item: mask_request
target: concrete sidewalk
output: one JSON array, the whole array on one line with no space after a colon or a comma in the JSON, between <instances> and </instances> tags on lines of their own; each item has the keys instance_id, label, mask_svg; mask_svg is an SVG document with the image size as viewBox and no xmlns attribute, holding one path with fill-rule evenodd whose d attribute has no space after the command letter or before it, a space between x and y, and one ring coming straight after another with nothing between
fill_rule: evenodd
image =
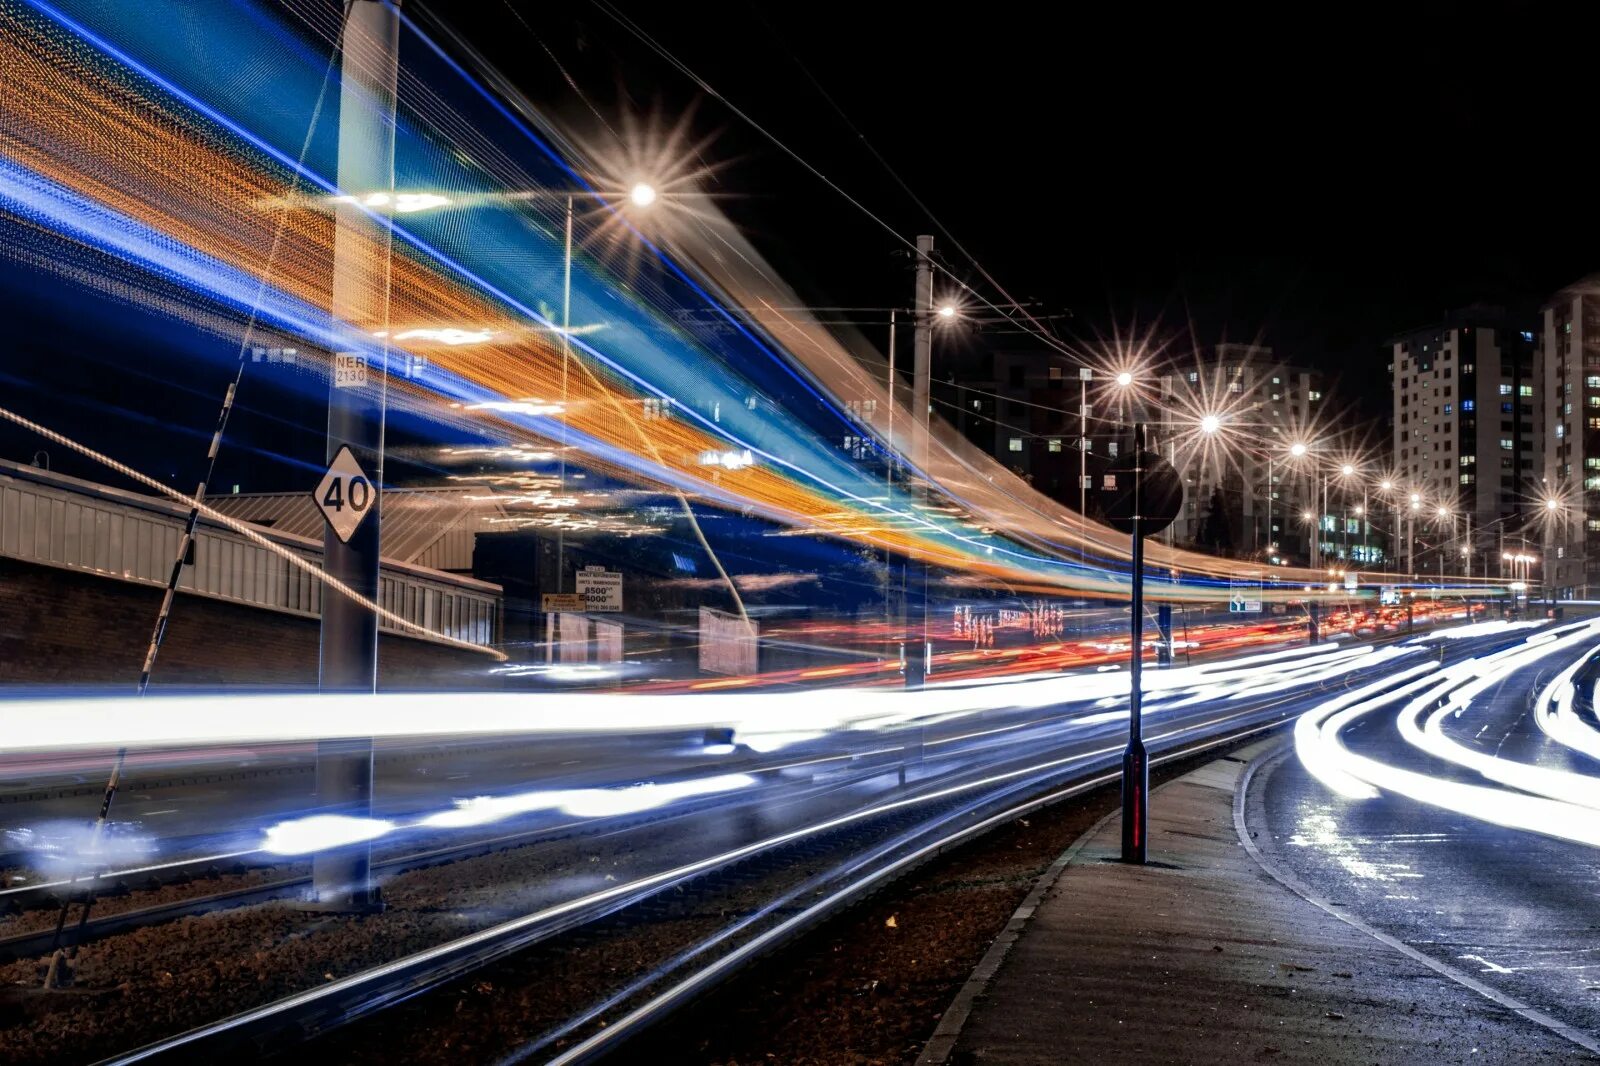
<instances>
[{"instance_id":1,"label":"concrete sidewalk","mask_svg":"<svg viewBox=\"0 0 1600 1066\"><path fill-rule=\"evenodd\" d=\"M1596 1062L1585 1050L1335 917L1285 887L1263 870L1238 839L1233 812L1234 789L1252 756L1284 743L1279 737L1213 763L1157 789L1151 800L1150 866L1132 867L1119 863L1120 823L1113 815L1058 862L1056 881L1031 896L950 1009L920 1061L922 1066L1043 1063L1417 1063Z\"/></svg>"}]
</instances>

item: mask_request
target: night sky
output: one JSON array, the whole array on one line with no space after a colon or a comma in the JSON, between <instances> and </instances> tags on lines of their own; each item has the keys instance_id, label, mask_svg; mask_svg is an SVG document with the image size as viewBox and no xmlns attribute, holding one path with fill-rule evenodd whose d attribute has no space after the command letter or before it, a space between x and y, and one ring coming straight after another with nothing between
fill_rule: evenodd
<instances>
[{"instance_id":1,"label":"night sky","mask_svg":"<svg viewBox=\"0 0 1600 1066\"><path fill-rule=\"evenodd\" d=\"M1474 301L1528 306L1600 265L1587 157L1591 26L1516 5L1465 13L1443 4L1290 23L1274 8L1247 15L1140 8L966 6L957 19L934 8L853 3L625 5L655 41L883 221L875 222L593 4L536 7L505 0L406 5L448 19L539 105L581 120L590 104L612 119L625 109L674 117L693 106L693 133L712 137L703 158L720 166L709 188L805 298L818 305L883 306L908 302L912 277L897 238L932 231L951 270L1000 303L976 262L1013 296L1060 314L1069 337L1083 343L1133 325L1197 342L1265 341L1287 358L1344 374L1343 400L1375 413L1387 409L1384 338ZM187 373L197 346L218 343L134 313L97 323L59 283L0 265L0 309L10 329L0 384L19 405L186 488L211 427L227 371ZM320 416L284 406L269 384L247 389L219 480L268 488L297 484L320 457ZM0 455L25 460L38 441L0 428ZM54 460L90 477L104 473L59 454ZM587 100L574 96L551 57L581 86Z\"/></svg>"},{"instance_id":2,"label":"night sky","mask_svg":"<svg viewBox=\"0 0 1600 1066\"><path fill-rule=\"evenodd\" d=\"M621 5L643 30L741 109L906 237L931 228L954 271L984 289L974 258L1015 297L1074 312L1071 330L1086 341L1137 321L1206 342L1263 340L1291 359L1345 374L1348 400L1385 401L1383 339L1475 301L1526 307L1600 265L1586 156L1591 32L1571 11L1538 13L1527 5L1412 4L1408 11L1313 8L1297 23L1281 7L1237 12L1138 5L966 5L942 16L936 6L821 2L802 4ZM676 108L699 98L698 129L720 134L711 152L733 162L717 176L722 190L743 197L726 205L791 279L819 303L877 306L910 298L894 238L628 36L599 6L540 10L535 34L502 4L435 5L533 95L555 93L543 47L557 54L605 110L625 94L635 109Z\"/></svg>"}]
</instances>

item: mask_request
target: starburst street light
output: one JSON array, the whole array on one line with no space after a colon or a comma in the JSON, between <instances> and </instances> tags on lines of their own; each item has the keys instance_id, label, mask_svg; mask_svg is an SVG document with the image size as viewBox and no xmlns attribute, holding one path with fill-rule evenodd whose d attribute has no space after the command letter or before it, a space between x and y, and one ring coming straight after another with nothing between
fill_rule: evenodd
<instances>
[{"instance_id":1,"label":"starburst street light","mask_svg":"<svg viewBox=\"0 0 1600 1066\"><path fill-rule=\"evenodd\" d=\"M1133 383L1134 378L1131 372L1125 370L1118 373L1115 378L1115 381L1118 386L1127 387Z\"/></svg>"},{"instance_id":2,"label":"starburst street light","mask_svg":"<svg viewBox=\"0 0 1600 1066\"><path fill-rule=\"evenodd\" d=\"M956 309L954 305L950 304L945 304L939 308L937 313L941 318L950 319L956 315Z\"/></svg>"},{"instance_id":3,"label":"starburst street light","mask_svg":"<svg viewBox=\"0 0 1600 1066\"><path fill-rule=\"evenodd\" d=\"M650 206L656 201L658 194L654 186L645 182L637 182L632 187L629 194L630 199L634 205L641 208Z\"/></svg>"},{"instance_id":4,"label":"starburst street light","mask_svg":"<svg viewBox=\"0 0 1600 1066\"><path fill-rule=\"evenodd\" d=\"M1291 456L1297 458L1305 457L1309 450L1309 446L1303 442L1297 441L1290 445L1289 451Z\"/></svg>"},{"instance_id":5,"label":"starburst street light","mask_svg":"<svg viewBox=\"0 0 1600 1066\"><path fill-rule=\"evenodd\" d=\"M1199 423L1199 427L1202 433L1209 435L1215 434L1222 428L1222 420L1218 415L1212 414L1207 414L1202 416Z\"/></svg>"}]
</instances>

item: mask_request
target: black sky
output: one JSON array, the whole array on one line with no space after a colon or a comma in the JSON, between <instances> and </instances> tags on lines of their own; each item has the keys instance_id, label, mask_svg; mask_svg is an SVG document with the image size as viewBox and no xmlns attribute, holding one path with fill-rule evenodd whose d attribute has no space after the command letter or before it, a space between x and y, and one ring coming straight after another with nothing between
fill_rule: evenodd
<instances>
[{"instance_id":1,"label":"black sky","mask_svg":"<svg viewBox=\"0 0 1600 1066\"><path fill-rule=\"evenodd\" d=\"M1599 266L1588 167L1592 26L1573 9L1435 4L1230 10L1213 5L880 5L823 0L798 5L623 3L628 16L723 95L906 236L933 228L953 269L986 289L956 241L1014 296L1072 309L1080 337L1155 318L1202 341L1264 339L1287 357L1340 372L1379 395L1384 337L1473 302L1534 306L1554 289ZM548 47L603 109L676 110L698 99L697 126L720 133L711 153L733 160L718 178L730 211L810 298L843 304L880 305L908 298L894 238L637 42L600 7L533 8L510 1L446 5L432 8L463 29L537 102L578 110L549 67Z\"/></svg>"},{"instance_id":2,"label":"black sky","mask_svg":"<svg viewBox=\"0 0 1600 1066\"><path fill-rule=\"evenodd\" d=\"M912 284L897 238L933 231L950 268L998 302L975 260L1014 296L1073 312L1070 328L1080 340L1159 320L1164 331L1203 342L1264 340L1287 358L1343 374L1346 400L1386 410L1383 339L1474 301L1528 306L1600 265L1593 201L1593 21L1566 7L1432 5L1309 9L998 4L946 8L821 0L791 5L617 1L657 43L883 220L877 224L591 3L539 6L521 0L406 0L406 11L441 16L471 40L538 105L582 120L590 103L613 118L624 110L673 118L692 106L696 134L715 134L706 159L722 164L711 190L787 278L816 305L904 306ZM0 385L19 405L119 454L140 443L161 461L140 462L176 485L193 479L180 457L210 433L223 380L186 370L205 341L134 313L127 322L77 322L67 293L13 265L0 268L0 302L14 339L0 359ZM270 386L247 394L222 476L260 488L305 476L300 464L320 458L320 412L285 421ZM39 445L32 435L0 427L0 454L24 459ZM152 391L147 381L174 375L182 387ZM112 416L119 406L149 416L144 423Z\"/></svg>"}]
</instances>

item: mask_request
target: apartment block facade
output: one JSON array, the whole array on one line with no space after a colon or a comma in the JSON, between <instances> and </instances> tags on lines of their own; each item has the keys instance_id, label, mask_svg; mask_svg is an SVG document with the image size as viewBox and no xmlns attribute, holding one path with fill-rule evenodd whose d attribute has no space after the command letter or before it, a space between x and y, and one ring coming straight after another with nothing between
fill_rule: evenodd
<instances>
[{"instance_id":1,"label":"apartment block facade","mask_svg":"<svg viewBox=\"0 0 1600 1066\"><path fill-rule=\"evenodd\" d=\"M1539 422L1544 446L1541 486L1546 499L1559 500L1559 508L1547 514L1537 530L1542 549L1542 579L1563 595L1589 599L1600 590L1600 279L1598 275L1570 285L1553 296L1541 309L1536 355L1538 387L1546 414Z\"/></svg>"},{"instance_id":2,"label":"apartment block facade","mask_svg":"<svg viewBox=\"0 0 1600 1066\"><path fill-rule=\"evenodd\" d=\"M1520 534L1532 501L1537 499L1545 465L1541 385L1535 364L1536 332L1534 325L1494 308L1472 308L1446 316L1440 324L1402 334L1393 339L1390 367L1393 383L1393 474L1398 478L1396 508L1412 494L1420 496L1423 505L1414 527L1415 552L1451 552L1449 559L1414 559L1414 570L1465 572L1469 558L1473 574L1499 577L1503 537ZM1440 507L1447 508L1450 518L1437 518Z\"/></svg>"}]
</instances>

